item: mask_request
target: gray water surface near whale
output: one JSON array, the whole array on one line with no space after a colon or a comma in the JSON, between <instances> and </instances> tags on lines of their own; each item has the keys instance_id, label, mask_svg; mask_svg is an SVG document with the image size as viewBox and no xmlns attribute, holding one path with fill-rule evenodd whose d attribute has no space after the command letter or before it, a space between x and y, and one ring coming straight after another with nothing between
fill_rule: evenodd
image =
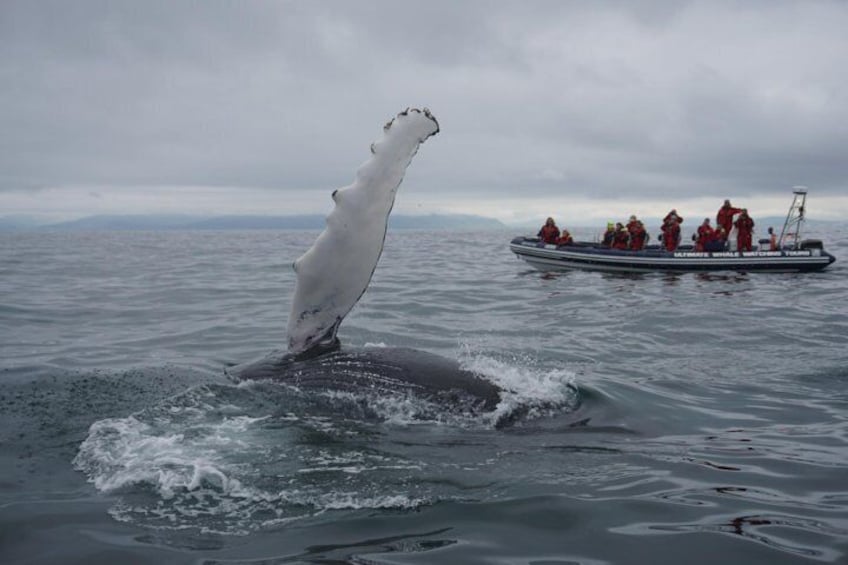
<instances>
[{"instance_id":1,"label":"gray water surface near whale","mask_svg":"<svg viewBox=\"0 0 848 565\"><path fill-rule=\"evenodd\" d=\"M821 274L680 274L612 275L586 272L540 273L513 257L506 246L513 233L390 232L371 286L340 329L342 342L358 347L412 347L452 358L509 391L498 410L523 414L512 426L496 430L494 414L461 413L399 392L306 390L267 382L234 384L224 377L224 366L251 360L282 346L294 278L289 263L311 245L318 232L0 233L0 562L9 563L769 563L846 562L848 552L848 230L819 233L838 262Z\"/></svg>"}]
</instances>

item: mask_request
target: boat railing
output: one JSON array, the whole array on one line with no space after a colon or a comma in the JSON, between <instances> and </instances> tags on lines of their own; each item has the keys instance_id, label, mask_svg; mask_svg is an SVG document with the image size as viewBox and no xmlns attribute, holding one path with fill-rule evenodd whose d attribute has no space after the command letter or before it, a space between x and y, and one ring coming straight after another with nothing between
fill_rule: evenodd
<instances>
[{"instance_id":1,"label":"boat railing","mask_svg":"<svg viewBox=\"0 0 848 565\"><path fill-rule=\"evenodd\" d=\"M801 242L801 233L805 218L805 204L807 192L807 187L803 186L795 186L793 189L793 200L788 212L780 235L778 239L778 249L799 249ZM792 239L792 245L787 245L787 239Z\"/></svg>"}]
</instances>

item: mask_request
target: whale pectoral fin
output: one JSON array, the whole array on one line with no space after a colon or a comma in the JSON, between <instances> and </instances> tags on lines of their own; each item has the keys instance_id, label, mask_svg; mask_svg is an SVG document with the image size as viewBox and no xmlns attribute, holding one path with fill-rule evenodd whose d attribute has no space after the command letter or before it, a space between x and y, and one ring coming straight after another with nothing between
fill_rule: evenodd
<instances>
[{"instance_id":1,"label":"whale pectoral fin","mask_svg":"<svg viewBox=\"0 0 848 565\"><path fill-rule=\"evenodd\" d=\"M338 326L366 290L383 249L388 218L392 208L396 191L420 144L439 131L439 124L428 110L407 109L386 125L383 138L371 146L372 157L358 169L354 183L333 193L335 206L327 218L327 225L310 249L295 262L297 281L288 324L288 346L291 353L297 354L322 345L322 341L334 340Z\"/></svg>"},{"instance_id":2,"label":"whale pectoral fin","mask_svg":"<svg viewBox=\"0 0 848 565\"><path fill-rule=\"evenodd\" d=\"M325 339L316 341L312 347L305 351L295 354L291 354L293 359L297 361L303 361L315 358L339 350L341 345L339 339L335 336L338 326L338 324L330 331Z\"/></svg>"},{"instance_id":3,"label":"whale pectoral fin","mask_svg":"<svg viewBox=\"0 0 848 565\"><path fill-rule=\"evenodd\" d=\"M310 345L307 349L300 349L294 346L290 336L289 341L289 352L295 356L304 356L307 358L338 348L339 342L336 336L339 327L344 317L337 317L330 325L326 327L322 324L316 325L314 334L307 335L306 339ZM302 312L301 316L306 319L312 316L320 316L321 310L312 310L310 311Z\"/></svg>"}]
</instances>

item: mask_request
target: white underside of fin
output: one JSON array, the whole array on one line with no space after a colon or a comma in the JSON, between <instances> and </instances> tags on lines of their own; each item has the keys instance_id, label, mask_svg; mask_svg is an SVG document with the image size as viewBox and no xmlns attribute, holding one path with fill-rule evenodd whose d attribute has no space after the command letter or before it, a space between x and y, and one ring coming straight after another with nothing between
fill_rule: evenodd
<instances>
[{"instance_id":1,"label":"white underside of fin","mask_svg":"<svg viewBox=\"0 0 848 565\"><path fill-rule=\"evenodd\" d=\"M294 263L297 275L296 288L288 323L288 350L296 354L334 341L338 326L366 290L383 249L388 220L399 185L420 144L439 131L438 123L428 110L411 109L403 112L385 126L383 139L371 145L372 157L358 169L354 183L333 193L335 207L326 219L326 227L309 250Z\"/></svg>"}]
</instances>

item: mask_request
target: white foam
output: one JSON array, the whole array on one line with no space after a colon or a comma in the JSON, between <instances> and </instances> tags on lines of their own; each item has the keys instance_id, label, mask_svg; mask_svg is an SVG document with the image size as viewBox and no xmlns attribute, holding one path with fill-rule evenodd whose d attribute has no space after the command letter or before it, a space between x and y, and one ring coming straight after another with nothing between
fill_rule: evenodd
<instances>
[{"instance_id":1,"label":"white foam","mask_svg":"<svg viewBox=\"0 0 848 565\"><path fill-rule=\"evenodd\" d=\"M418 464L406 462L390 457L371 452L348 451L340 454L332 454L324 452L309 459L310 466L298 469L297 474L342 473L356 475L368 472L386 470L417 470L422 467Z\"/></svg>"},{"instance_id":2,"label":"white foam","mask_svg":"<svg viewBox=\"0 0 848 565\"><path fill-rule=\"evenodd\" d=\"M83 441L74 462L76 468L86 473L97 489L103 492L114 492L144 483L155 488L164 499L171 499L178 490L193 490L208 488L234 496L251 496L239 481L230 477L227 465L219 455L234 447L245 447L238 435L260 418L239 417L225 418L215 425L206 425L202 433L192 433L188 440L185 433L198 430L176 426L175 431L158 431L150 425L131 416L126 418L105 419L92 424L87 438Z\"/></svg>"},{"instance_id":3,"label":"white foam","mask_svg":"<svg viewBox=\"0 0 848 565\"><path fill-rule=\"evenodd\" d=\"M320 499L320 506L326 510L361 509L414 509L428 503L426 499L401 495L392 495L364 496L353 493L341 492L339 493L328 493Z\"/></svg>"},{"instance_id":4,"label":"white foam","mask_svg":"<svg viewBox=\"0 0 848 565\"><path fill-rule=\"evenodd\" d=\"M531 419L551 415L575 404L578 398L574 372L564 368L537 367L533 359L522 357L515 357L505 360L472 348L469 344L464 344L460 350L459 359L461 367L484 377L502 389L501 400L497 407L487 418L493 423L519 410L527 413L523 418Z\"/></svg>"},{"instance_id":5,"label":"white foam","mask_svg":"<svg viewBox=\"0 0 848 565\"><path fill-rule=\"evenodd\" d=\"M401 492L386 492L383 485L374 486L372 474L414 472L420 468L417 463L372 451L301 448L276 443L289 438L291 433L277 425L296 422L317 430L345 434L344 425L331 418L312 415L300 417L289 414L259 417L232 414L240 410L235 404L210 402L211 407L200 407L209 399L202 389L190 393L170 400L176 404L160 406L130 417L106 419L93 423L74 460L75 467L84 472L99 491L118 497L110 513L116 520L142 524L150 528L178 529L189 528L209 533L244 534L306 518L331 510L374 508L408 509L423 504L423 500ZM333 487L339 474L349 477L342 492ZM256 424L270 418L274 421L270 428Z\"/></svg>"}]
</instances>

